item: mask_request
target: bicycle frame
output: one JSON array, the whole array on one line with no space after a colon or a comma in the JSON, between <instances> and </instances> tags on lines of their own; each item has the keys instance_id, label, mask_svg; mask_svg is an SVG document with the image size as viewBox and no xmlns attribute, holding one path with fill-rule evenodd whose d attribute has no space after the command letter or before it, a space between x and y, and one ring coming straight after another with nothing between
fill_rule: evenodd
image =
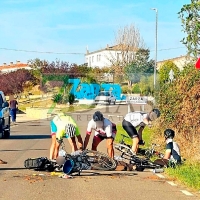
<instances>
[{"instance_id":1,"label":"bicycle frame","mask_svg":"<svg viewBox=\"0 0 200 200\"><path fill-rule=\"evenodd\" d=\"M66 160L71 160L72 162L68 164L72 165L70 164L74 165L70 167L74 168L69 170L72 170L68 173L71 173L78 172L79 176L82 170L94 169L101 170L112 170L116 168L116 162L111 158L107 155L98 151L89 150L87 149L82 151L78 151L71 154L68 154L65 149L65 146L63 141L61 141L60 149L65 151L66 152L64 156Z\"/></svg>"},{"instance_id":2,"label":"bicycle frame","mask_svg":"<svg viewBox=\"0 0 200 200\"><path fill-rule=\"evenodd\" d=\"M163 154L155 150L155 147L161 146L155 143L153 143L152 142L151 147L144 149L146 148L138 148L138 154L141 155L142 155L149 159L154 155L156 155L161 158L164 156ZM121 134L122 136L122 140L118 143L123 145L127 146L126 147L131 149L131 145L126 144L124 140L124 138L130 138L126 136L127 135Z\"/></svg>"},{"instance_id":3,"label":"bicycle frame","mask_svg":"<svg viewBox=\"0 0 200 200\"><path fill-rule=\"evenodd\" d=\"M124 159L128 160L130 162L128 163L136 166L136 171L138 167L139 168L142 169L137 171L142 171L146 168L151 169L157 169L161 168L161 166L157 164L155 164L151 161L150 160L145 158L141 158L137 156L134 155L132 156L131 157L126 155L127 154L122 153L121 157Z\"/></svg>"}]
</instances>

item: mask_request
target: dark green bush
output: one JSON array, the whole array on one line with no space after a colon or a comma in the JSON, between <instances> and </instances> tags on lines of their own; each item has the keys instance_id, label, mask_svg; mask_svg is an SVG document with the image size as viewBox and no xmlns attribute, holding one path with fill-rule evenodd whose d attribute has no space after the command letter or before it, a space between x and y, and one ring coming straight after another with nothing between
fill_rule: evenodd
<instances>
[{"instance_id":1,"label":"dark green bush","mask_svg":"<svg viewBox=\"0 0 200 200\"><path fill-rule=\"evenodd\" d=\"M68 100L70 105L72 105L75 101L75 95L71 93L69 93Z\"/></svg>"},{"instance_id":2,"label":"dark green bush","mask_svg":"<svg viewBox=\"0 0 200 200\"><path fill-rule=\"evenodd\" d=\"M52 96L54 97L52 99L54 103L61 103L62 101L62 95L60 94L56 94Z\"/></svg>"}]
</instances>

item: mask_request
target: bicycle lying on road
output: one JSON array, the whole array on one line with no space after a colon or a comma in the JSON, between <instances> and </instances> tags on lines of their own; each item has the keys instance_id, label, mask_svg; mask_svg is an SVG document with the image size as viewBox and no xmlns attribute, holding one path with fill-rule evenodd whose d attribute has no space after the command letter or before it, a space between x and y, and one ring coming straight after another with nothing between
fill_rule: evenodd
<instances>
[{"instance_id":1,"label":"bicycle lying on road","mask_svg":"<svg viewBox=\"0 0 200 200\"><path fill-rule=\"evenodd\" d=\"M140 148L139 146L137 155L144 156L148 159L149 159L154 156L158 156L158 157L162 158L164 155L156 150L155 147L159 147L160 145L153 143L152 142L151 147L147 148ZM134 155L133 154L131 150L131 145L130 145L126 143L125 144L124 138L129 138L129 137L123 134L121 134L122 138L122 139L119 143L115 144L115 149L116 149L122 152L122 151L126 153L126 155L130 156Z\"/></svg>"},{"instance_id":2,"label":"bicycle lying on road","mask_svg":"<svg viewBox=\"0 0 200 200\"><path fill-rule=\"evenodd\" d=\"M119 160L125 160L129 162L129 164L134 165L136 166L135 170L140 171L144 171L145 168L152 169L160 169L163 167L157 164L156 164L149 159L154 155L159 156L157 157L163 158L164 155L163 154L158 152L155 150L155 146L159 146L155 144L152 144L151 148L144 149L140 148L139 148L137 156L136 154L135 156L132 152L131 146L126 144L124 141L125 136L126 137L128 138L128 137L122 134L122 141L119 142L121 143L114 144L116 150L117 149L120 153L120 155L116 158Z\"/></svg>"},{"instance_id":3,"label":"bicycle lying on road","mask_svg":"<svg viewBox=\"0 0 200 200\"><path fill-rule=\"evenodd\" d=\"M64 144L62 141L61 145L61 149L60 150L64 152L63 156L59 156L56 161L49 160L49 159L45 157L35 158L29 158L24 161L24 164L25 168L29 169L33 169L39 171L50 171L48 172L57 171L62 171L66 174L78 173L79 176L82 170L101 170L106 171L111 170L115 170L115 169L117 165L115 160L111 158L107 155L103 153L98 151L88 150L78 151L71 154L66 153L65 149L64 148Z\"/></svg>"}]
</instances>

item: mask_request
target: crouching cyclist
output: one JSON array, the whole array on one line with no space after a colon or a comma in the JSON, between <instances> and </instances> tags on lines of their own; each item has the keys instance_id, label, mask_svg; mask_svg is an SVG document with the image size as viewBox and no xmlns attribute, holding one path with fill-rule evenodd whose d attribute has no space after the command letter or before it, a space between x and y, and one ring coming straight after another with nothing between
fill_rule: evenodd
<instances>
[{"instance_id":1,"label":"crouching cyclist","mask_svg":"<svg viewBox=\"0 0 200 200\"><path fill-rule=\"evenodd\" d=\"M50 124L51 130L51 134L52 140L50 150L50 158L51 160L55 160L58 156L59 148L61 144L63 137L66 137L68 140L70 144L72 151L73 152L78 150L75 137L76 136L78 140L78 145L80 150L81 149L83 148L83 143L82 138L80 132L76 123L71 116L66 115L63 113L59 113L51 120Z\"/></svg>"},{"instance_id":2,"label":"crouching cyclist","mask_svg":"<svg viewBox=\"0 0 200 200\"><path fill-rule=\"evenodd\" d=\"M84 141L84 148L86 148L88 144L92 131L93 129L94 131L94 135L92 145L92 150L97 150L97 145L98 147L99 143L105 139L106 139L107 150L108 154L111 158L114 158L114 153L113 142L117 131L116 126L116 125L106 118L105 119L103 115L100 111L96 111L93 115L93 119L91 119L88 123L85 140Z\"/></svg>"},{"instance_id":3,"label":"crouching cyclist","mask_svg":"<svg viewBox=\"0 0 200 200\"><path fill-rule=\"evenodd\" d=\"M166 150L163 158L162 159L158 159L153 162L162 166L172 167L177 164L181 164L181 160L180 151L179 145L174 141L173 140L174 136L175 138L175 134L174 130L170 129L167 129L164 131L164 135L166 143Z\"/></svg>"},{"instance_id":4,"label":"crouching cyclist","mask_svg":"<svg viewBox=\"0 0 200 200\"><path fill-rule=\"evenodd\" d=\"M160 112L158 109L154 109L147 113L138 111L127 113L122 122L122 126L123 128L132 139L132 153L135 154L137 153L138 149L138 145L144 145L144 141L142 139L142 133L146 125L150 125L152 121L153 121L159 117L160 116ZM138 131L135 129L139 127Z\"/></svg>"}]
</instances>

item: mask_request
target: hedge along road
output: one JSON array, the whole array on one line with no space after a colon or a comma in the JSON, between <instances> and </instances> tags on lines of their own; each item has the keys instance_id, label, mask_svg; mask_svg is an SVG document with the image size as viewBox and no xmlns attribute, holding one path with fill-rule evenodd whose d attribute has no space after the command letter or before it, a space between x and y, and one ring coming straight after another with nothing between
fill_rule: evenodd
<instances>
[{"instance_id":1,"label":"hedge along road","mask_svg":"<svg viewBox=\"0 0 200 200\"><path fill-rule=\"evenodd\" d=\"M23 121L23 120L11 128L11 138L6 140L0 140L1 144L0 153L0 158L8 161L8 165L0 165L0 199L7 200L14 200L18 199L22 200L33 199L48 199L52 200L61 199L78 199L82 200L99 199L109 200L120 199L139 199L137 200L162 199L168 200L175 199L180 199L184 200L189 199L200 199L194 193L193 196L189 196L180 191L186 189L180 186L173 186L167 183L168 179L160 178L147 170L143 172L138 172L134 171L130 172L110 171L104 172L100 171L96 171L96 173L88 172L81 173L81 176L76 176L72 179L64 179L53 176L47 172L37 172L30 170L24 169L23 163L25 159L32 157L49 156L50 136L49 120L45 120ZM94 111L90 111L73 114L74 118L79 117L77 121L80 127L83 138L84 138L89 116L90 114L91 117ZM122 115L126 113L127 106L121 104L118 108L119 113L116 113L117 106L110 106L110 111L109 115L113 114ZM104 141L99 147L100 151L106 152ZM107 108L99 106L99 109L107 115L106 110ZM65 140L66 148L69 152L70 149L68 143Z\"/></svg>"}]
</instances>

